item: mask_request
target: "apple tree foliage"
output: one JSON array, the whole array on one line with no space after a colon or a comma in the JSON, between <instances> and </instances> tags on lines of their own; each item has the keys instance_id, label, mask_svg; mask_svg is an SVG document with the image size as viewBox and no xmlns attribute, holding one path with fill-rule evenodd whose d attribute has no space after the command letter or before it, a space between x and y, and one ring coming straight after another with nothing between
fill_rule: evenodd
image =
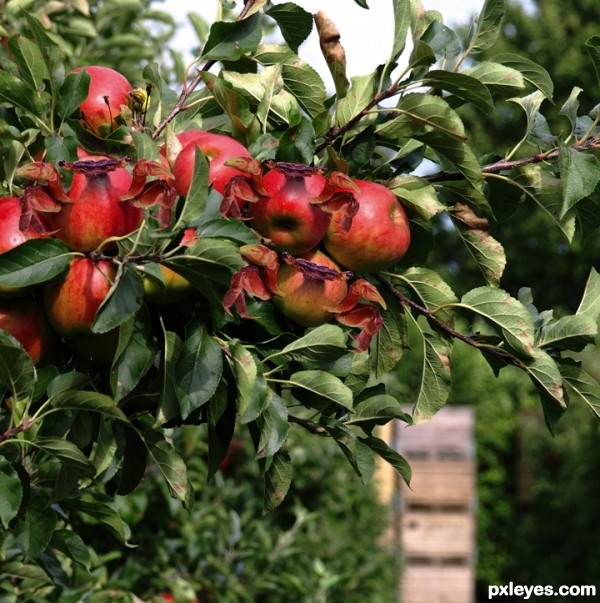
<instances>
[{"instance_id":1,"label":"apple tree foliage","mask_svg":"<svg viewBox=\"0 0 600 603\"><path fill-rule=\"evenodd\" d=\"M49 361L37 368L14 337L0 333L0 558L9 564L2 570L21 582L64 581L75 563L89 571L91 554L77 527L92 521L127 543L132 536L113 499L136 490L148 472L161 474L173 498L189 509L195 501L185 464L177 451L178 434L187 425L198 425L207 442L209 473L216 474L235 430L246 430L264 481L264 509L275 510L290 487L294 465L285 444L291 429L334 439L362 481L372 478L377 457L392 464L404 480L410 481L410 465L378 435L377 427L398 419L412 425L429 419L445 404L452 383L452 345L457 339L477 349L497 373L507 366L519 368L534 384L550 432L569 404L586 405L600 417L600 388L576 354L597 342L600 313L600 276L594 268L581 286L578 307L569 315L555 315L551 308L537 308L526 282L518 292L502 289L506 252L492 234L520 207L549 216L566 243L597 235L600 215L599 108L580 116L577 95L554 100L552 77L531 57L506 53L478 62L478 53L490 49L501 34L505 0L487 0L465 39L447 26L438 12L425 10L417 0L389 0L395 13L389 59L369 74L347 78L343 47L334 25L295 4L248 0L227 20L213 23L181 86L173 83L169 67L145 53L143 29L117 35L106 31L105 51L97 51L93 62L108 61L115 46L138 45L139 69L127 64L128 76L139 87L151 86L150 105L143 123L127 121L104 138L93 137L79 122L77 108L87 94L87 78L66 78L65 73L82 64L76 37L109 26L111 2L70 2L70 27L59 27L66 7L53 18L33 2L7 1L0 27L4 49L0 55L1 193L18 196L26 185L18 169L41 155L45 162L74 161L78 145L94 152L158 161L160 146L174 134L193 127L227 134L242 142L256 159L317 165L383 183L399 197L411 217L412 246L402 262L386 272L364 275L384 297L383 324L366 351L357 351L349 328L332 323L306 330L285 319L270 302L248 297L249 319L225 312L222 301L234 275L246 264L238 249L259 240L247 222L223 218L219 213L220 195L208 186L206 158L197 152L190 194L179 199L169 225L164 229L149 210L140 229L118 240L116 253L99 249L89 257L108 259L118 267L117 277L92 326L97 334L118 328L118 346L110 363L94 363L59 341ZM0 286L27 287L33 296L64 274L75 254L56 239L35 239L0 255ZM515 133L512 147L478 158L459 113L467 105L485 115L508 101L524 112L524 130ZM454 291L427 259L442 229L454 229L481 271L480 284L469 291ZM192 282L194 296L174 306L156 306L144 300L143 271L157 275L160 262ZM418 359L418 385L406 401L387 394L384 376L408 359ZM327 82L301 58L300 47L315 26L332 76ZM551 102L561 102L566 126L551 132L542 110ZM586 42L589 65L600 75L600 37ZM188 247L178 246L183 230L195 228L198 242ZM281 33L281 44L264 40L275 27ZM520 152L525 144L538 150L530 156ZM410 415L401 404L412 403ZM366 11L368 2L355 0Z\"/></svg>"}]
</instances>

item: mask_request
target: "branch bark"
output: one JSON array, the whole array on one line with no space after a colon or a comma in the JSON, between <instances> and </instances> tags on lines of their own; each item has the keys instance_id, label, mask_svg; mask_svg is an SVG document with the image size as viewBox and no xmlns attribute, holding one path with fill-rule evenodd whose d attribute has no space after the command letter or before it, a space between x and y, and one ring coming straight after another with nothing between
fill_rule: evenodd
<instances>
[{"instance_id":1,"label":"branch bark","mask_svg":"<svg viewBox=\"0 0 600 603\"><path fill-rule=\"evenodd\" d=\"M522 361L514 355L490 345L482 343L467 335L456 330L436 317L433 312L400 293L389 281L388 281L378 274L377 278L378 282L386 288L402 306L407 306L419 314L425 317L428 321L436 330L440 331L453 338L461 341L479 350L483 353L491 357L508 365L512 365L522 369L526 368Z\"/></svg>"}]
</instances>

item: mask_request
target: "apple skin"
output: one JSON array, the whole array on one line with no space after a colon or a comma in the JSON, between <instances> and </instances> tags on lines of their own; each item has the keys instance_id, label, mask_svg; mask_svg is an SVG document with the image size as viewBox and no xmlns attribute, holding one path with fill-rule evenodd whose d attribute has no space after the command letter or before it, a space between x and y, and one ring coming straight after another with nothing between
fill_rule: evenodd
<instances>
[{"instance_id":1,"label":"apple skin","mask_svg":"<svg viewBox=\"0 0 600 603\"><path fill-rule=\"evenodd\" d=\"M70 344L82 354L94 360L107 361L112 359L118 340L118 328L103 334L93 333L91 329L98 309L106 297L118 270L110 261L102 260L96 263L86 257L77 257L72 260L66 278L60 282L48 284L44 288L44 305L52 327Z\"/></svg>"},{"instance_id":2,"label":"apple skin","mask_svg":"<svg viewBox=\"0 0 600 603\"><path fill-rule=\"evenodd\" d=\"M103 174L86 175L81 173L75 173L67 195L73 202L64 204L60 212L48 215L51 229L56 231L55 236L64 242L70 250L86 253L96 249L103 241L112 236L124 236L137 229L143 218L142 210L128 203L122 203L121 199L130 188L132 177L125 168L119 168L113 171ZM106 158L89 156L84 158L89 161Z\"/></svg>"},{"instance_id":3,"label":"apple skin","mask_svg":"<svg viewBox=\"0 0 600 603\"><path fill-rule=\"evenodd\" d=\"M22 232L19 227L19 222L21 214L20 200L16 197L2 197L0 200L0 254L10 250L33 238L47 238L51 235L44 233L39 233L30 226L26 232ZM22 295L28 292L32 288L28 287L10 287L0 286L0 297L12 297Z\"/></svg>"},{"instance_id":4,"label":"apple skin","mask_svg":"<svg viewBox=\"0 0 600 603\"><path fill-rule=\"evenodd\" d=\"M187 298L192 293L193 288L190 282L182 276L170 268L161 264L158 264L163 276L164 286L151 277L143 275L145 299L155 304L164 305L178 302Z\"/></svg>"},{"instance_id":5,"label":"apple skin","mask_svg":"<svg viewBox=\"0 0 600 603\"><path fill-rule=\"evenodd\" d=\"M411 238L408 218L404 209L395 195L383 185L365 180L354 180L355 184L360 188L356 196L359 206L358 212L353 218L350 228L345 232L339 223L340 216L333 216L323 242L325 249L340 265L355 272L368 273L380 271L389 268L402 259L409 247Z\"/></svg>"},{"instance_id":6,"label":"apple skin","mask_svg":"<svg viewBox=\"0 0 600 603\"><path fill-rule=\"evenodd\" d=\"M295 255L301 255L315 248L320 243L327 231L331 217L317 206L311 203L321 193L325 186L325 180L323 176L316 174L302 178L288 178L280 189L275 188L269 196L262 197L258 202L248 204L248 212L251 219L249 223L259 234L270 240L277 251L285 251ZM274 170L264 176L264 187L268 192L271 187L271 174L280 179L281 175Z\"/></svg>"},{"instance_id":7,"label":"apple skin","mask_svg":"<svg viewBox=\"0 0 600 603\"><path fill-rule=\"evenodd\" d=\"M21 298L16 300L0 300L0 328L8 332L19 341L36 365L45 359L54 346L55 336L42 307L32 298Z\"/></svg>"},{"instance_id":8,"label":"apple skin","mask_svg":"<svg viewBox=\"0 0 600 603\"><path fill-rule=\"evenodd\" d=\"M221 194L224 194L227 183L235 176L247 176L249 175L235 168L224 165L228 160L237 157L250 157L248 150L240 143L229 136L198 130L190 130L176 135L182 147L172 166L173 180L170 182L180 196L187 196L193 175L196 147L200 149L209 161L209 171L208 180L210 185Z\"/></svg>"},{"instance_id":9,"label":"apple skin","mask_svg":"<svg viewBox=\"0 0 600 603\"><path fill-rule=\"evenodd\" d=\"M128 93L132 90L132 86L124 76L115 70L104 66L87 66L75 68L71 73L76 73L85 69L90 76L88 95L79 108L82 114L81 120L84 126L88 128L98 136L105 136L118 127L116 119L121 114L121 106L127 105Z\"/></svg>"},{"instance_id":10,"label":"apple skin","mask_svg":"<svg viewBox=\"0 0 600 603\"><path fill-rule=\"evenodd\" d=\"M50 236L49 234L41 233L36 232L31 225L26 232L22 232L19 228L19 223L21 212L20 201L18 197L2 197L0 200L0 254L8 251L20 245L26 241L33 238L46 238Z\"/></svg>"},{"instance_id":11,"label":"apple skin","mask_svg":"<svg viewBox=\"0 0 600 603\"><path fill-rule=\"evenodd\" d=\"M345 280L319 280L311 279L293 265L283 264L278 271L278 280L279 292L274 294L272 300L276 307L286 316L301 326L312 327L321 325L329 321L332 316L328 308L335 306L343 300L349 290ZM306 260L325 267L340 270L338 265L330 258L319 250L314 250L300 257Z\"/></svg>"}]
</instances>

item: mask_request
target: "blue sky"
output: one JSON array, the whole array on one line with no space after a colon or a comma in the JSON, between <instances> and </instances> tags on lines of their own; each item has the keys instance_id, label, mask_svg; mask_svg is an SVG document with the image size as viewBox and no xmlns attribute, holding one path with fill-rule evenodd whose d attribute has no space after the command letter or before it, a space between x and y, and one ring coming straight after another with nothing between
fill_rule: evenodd
<instances>
[{"instance_id":1,"label":"blue sky","mask_svg":"<svg viewBox=\"0 0 600 603\"><path fill-rule=\"evenodd\" d=\"M339 29L347 58L347 72L349 76L360 75L372 72L376 66L386 61L390 53L393 28L393 4L391 0L368 0L369 10L362 9L352 0L294 0L295 3L312 13L323 10ZM195 12L211 23L214 19L218 8L217 0L165 0L161 8L171 13L181 25L181 29L175 41L180 50L189 47L189 28L186 16L189 11ZM439 10L449 25L466 22L474 13L478 13L484 4L484 0L422 0L426 9ZM317 35L314 31L300 49L300 56L324 74L327 70L325 62L321 55ZM288 0L276 0L276 5Z\"/></svg>"}]
</instances>

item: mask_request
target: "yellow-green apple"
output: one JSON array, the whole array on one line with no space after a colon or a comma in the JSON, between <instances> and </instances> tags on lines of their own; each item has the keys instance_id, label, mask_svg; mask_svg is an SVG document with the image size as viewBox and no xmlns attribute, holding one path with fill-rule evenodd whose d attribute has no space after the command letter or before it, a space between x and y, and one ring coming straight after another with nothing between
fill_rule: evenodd
<instances>
[{"instance_id":1,"label":"yellow-green apple","mask_svg":"<svg viewBox=\"0 0 600 603\"><path fill-rule=\"evenodd\" d=\"M337 306L345 298L348 291L347 279L335 262L321 251L314 250L299 257L301 263L283 264L279 267L277 278L278 291L272 297L273 302L284 315L300 325L308 327L320 326L332 318L331 310ZM317 267L308 265L309 270L303 270L300 266L306 262ZM322 269L322 278L319 278L319 269Z\"/></svg>"},{"instance_id":2,"label":"yellow-green apple","mask_svg":"<svg viewBox=\"0 0 600 603\"><path fill-rule=\"evenodd\" d=\"M117 273L115 265L108 260L93 261L87 257L76 257L71 261L68 273L62 281L44 286L44 301L47 314L54 329L69 343L83 354L96 360L110 360L115 350L119 331L113 330L103 334L93 333L91 328L98 309L107 296Z\"/></svg>"}]
</instances>

